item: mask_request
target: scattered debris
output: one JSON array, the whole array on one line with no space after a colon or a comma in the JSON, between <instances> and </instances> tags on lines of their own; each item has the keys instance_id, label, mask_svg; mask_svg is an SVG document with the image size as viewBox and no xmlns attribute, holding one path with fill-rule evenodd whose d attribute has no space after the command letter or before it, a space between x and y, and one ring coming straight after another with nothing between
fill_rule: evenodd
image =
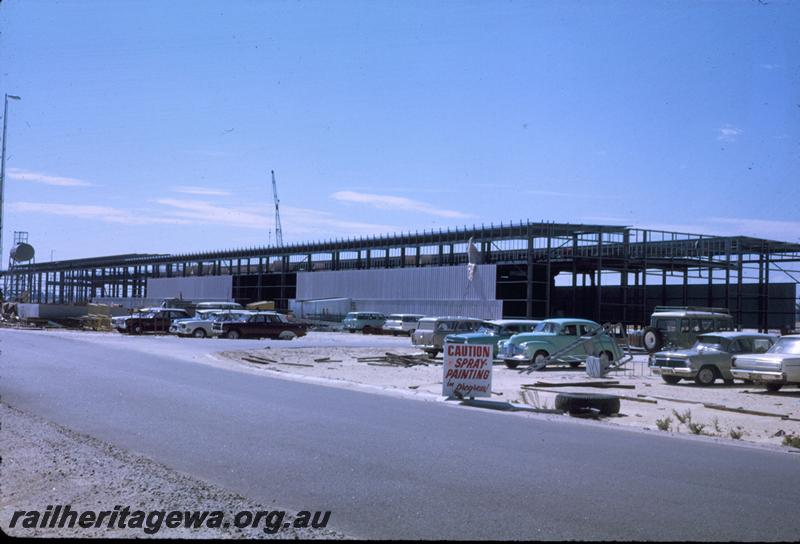
<instances>
[{"instance_id":1,"label":"scattered debris","mask_svg":"<svg viewBox=\"0 0 800 544\"><path fill-rule=\"evenodd\" d=\"M522 384L521 387L571 387L581 387L604 388L635 389L636 385L626 384L621 384L617 381L593 382L540 382L542 381L531 384Z\"/></svg>"}]
</instances>

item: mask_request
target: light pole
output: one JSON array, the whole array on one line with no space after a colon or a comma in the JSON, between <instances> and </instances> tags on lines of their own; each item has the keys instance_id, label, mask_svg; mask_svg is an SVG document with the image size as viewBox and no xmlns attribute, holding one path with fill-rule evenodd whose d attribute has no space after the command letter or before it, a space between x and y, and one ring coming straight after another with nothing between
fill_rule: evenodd
<instances>
[{"instance_id":1,"label":"light pole","mask_svg":"<svg viewBox=\"0 0 800 544\"><path fill-rule=\"evenodd\" d=\"M4 193L5 171L6 149L7 120L8 116L8 103L9 99L17 100L21 100L21 97L13 95L6 94L5 95L3 121L2 146L2 153L0 156L0 269L2 269L2 265L4 258L2 244L2 240L4 212Z\"/></svg>"}]
</instances>

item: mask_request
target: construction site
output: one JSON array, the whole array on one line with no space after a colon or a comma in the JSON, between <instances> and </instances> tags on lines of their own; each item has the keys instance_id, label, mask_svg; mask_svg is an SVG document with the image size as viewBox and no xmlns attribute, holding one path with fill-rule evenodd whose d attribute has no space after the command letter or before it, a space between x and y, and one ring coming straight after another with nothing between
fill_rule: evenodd
<instances>
[{"instance_id":1,"label":"construction site","mask_svg":"<svg viewBox=\"0 0 800 544\"><path fill-rule=\"evenodd\" d=\"M8 269L0 273L6 301L60 308L50 311L62 316L68 307L77 312L89 302L115 303L130 309L170 297L206 300L228 300L243 303L270 300L278 310L292 311L299 317L340 319L349 311L413 312L428 315L469 315L485 319L512 318L585 317L600 322L619 322L634 327L646 324L655 306L669 305L727 307L741 327L760 330L793 330L797 321L797 287L800 276L800 244L741 236L715 236L658 231L624 226L566 224L522 221L451 229L184 254L127 254L48 262L10 259ZM18 237L16 247L27 243Z\"/></svg>"}]
</instances>

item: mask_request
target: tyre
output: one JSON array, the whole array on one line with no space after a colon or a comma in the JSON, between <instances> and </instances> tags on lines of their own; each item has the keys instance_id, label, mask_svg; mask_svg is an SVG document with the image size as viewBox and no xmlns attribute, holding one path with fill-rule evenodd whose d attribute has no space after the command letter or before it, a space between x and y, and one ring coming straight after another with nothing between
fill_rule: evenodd
<instances>
[{"instance_id":1,"label":"tyre","mask_svg":"<svg viewBox=\"0 0 800 544\"><path fill-rule=\"evenodd\" d=\"M717 378L716 369L710 366L703 366L698 372L695 377L695 381L698 385L705 386L710 386L715 382Z\"/></svg>"},{"instance_id":2,"label":"tyre","mask_svg":"<svg viewBox=\"0 0 800 544\"><path fill-rule=\"evenodd\" d=\"M353 329L348 329L348 332L350 333L354 333L357 332Z\"/></svg>"},{"instance_id":3,"label":"tyre","mask_svg":"<svg viewBox=\"0 0 800 544\"><path fill-rule=\"evenodd\" d=\"M362 333L366 335L367 334L374 334L374 330L373 327L369 326L365 326L362 330Z\"/></svg>"},{"instance_id":4,"label":"tyre","mask_svg":"<svg viewBox=\"0 0 800 544\"><path fill-rule=\"evenodd\" d=\"M681 381L681 377L675 376L666 375L662 375L662 377L663 381L667 383L672 385L677 384Z\"/></svg>"},{"instance_id":5,"label":"tyre","mask_svg":"<svg viewBox=\"0 0 800 544\"><path fill-rule=\"evenodd\" d=\"M205 338L207 335L204 329L200 328L198 328L193 331L192 336L196 338Z\"/></svg>"},{"instance_id":6,"label":"tyre","mask_svg":"<svg viewBox=\"0 0 800 544\"><path fill-rule=\"evenodd\" d=\"M594 393L561 393L556 396L555 403L555 408L574 415L596 411L603 415L609 416L618 413L620 408L620 400L616 396Z\"/></svg>"},{"instance_id":7,"label":"tyre","mask_svg":"<svg viewBox=\"0 0 800 544\"><path fill-rule=\"evenodd\" d=\"M579 367L581 363L579 362L570 362L569 365L572 368L577 368Z\"/></svg>"},{"instance_id":8,"label":"tyre","mask_svg":"<svg viewBox=\"0 0 800 544\"><path fill-rule=\"evenodd\" d=\"M132 330L133 334L137 334L138 335L143 334L144 331L142 325L140 324L136 324L133 328Z\"/></svg>"},{"instance_id":9,"label":"tyre","mask_svg":"<svg viewBox=\"0 0 800 544\"><path fill-rule=\"evenodd\" d=\"M511 361L506 361L504 362L506 366L506 367L510 369L514 369L517 368L518 364L517 362Z\"/></svg>"},{"instance_id":10,"label":"tyre","mask_svg":"<svg viewBox=\"0 0 800 544\"><path fill-rule=\"evenodd\" d=\"M723 381L725 385L734 385L735 383L733 379L724 379Z\"/></svg>"},{"instance_id":11,"label":"tyre","mask_svg":"<svg viewBox=\"0 0 800 544\"><path fill-rule=\"evenodd\" d=\"M395 338L396 337L398 336L398 332L397 331L393 331L392 334Z\"/></svg>"},{"instance_id":12,"label":"tyre","mask_svg":"<svg viewBox=\"0 0 800 544\"><path fill-rule=\"evenodd\" d=\"M239 339L241 335L240 335L239 331L234 329L235 330L230 330L225 334L226 338L231 339Z\"/></svg>"},{"instance_id":13,"label":"tyre","mask_svg":"<svg viewBox=\"0 0 800 544\"><path fill-rule=\"evenodd\" d=\"M295 339L297 335L294 332L290 331L283 331L278 335L278 339L285 340L290 340Z\"/></svg>"},{"instance_id":14,"label":"tyre","mask_svg":"<svg viewBox=\"0 0 800 544\"><path fill-rule=\"evenodd\" d=\"M432 350L425 350L425 352L430 358L434 358L438 355L439 351L434 349Z\"/></svg>"},{"instance_id":15,"label":"tyre","mask_svg":"<svg viewBox=\"0 0 800 544\"><path fill-rule=\"evenodd\" d=\"M661 350L663 348L664 342L663 335L658 329L651 327L644 328L642 339L643 345L648 353L654 353Z\"/></svg>"},{"instance_id":16,"label":"tyre","mask_svg":"<svg viewBox=\"0 0 800 544\"><path fill-rule=\"evenodd\" d=\"M773 392L777 392L778 391L782 388L783 384L773 383L767 383L766 386L767 391Z\"/></svg>"},{"instance_id":17,"label":"tyre","mask_svg":"<svg viewBox=\"0 0 800 544\"><path fill-rule=\"evenodd\" d=\"M549 355L546 351L542 350L538 350L534 355L533 359L531 360L531 364L535 366L539 366Z\"/></svg>"}]
</instances>

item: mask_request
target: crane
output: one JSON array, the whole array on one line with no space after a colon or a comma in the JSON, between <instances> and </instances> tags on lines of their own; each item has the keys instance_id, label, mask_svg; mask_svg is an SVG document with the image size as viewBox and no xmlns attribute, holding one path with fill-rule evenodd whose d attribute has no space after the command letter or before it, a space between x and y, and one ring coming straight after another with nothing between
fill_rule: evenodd
<instances>
[{"instance_id":1,"label":"crane","mask_svg":"<svg viewBox=\"0 0 800 544\"><path fill-rule=\"evenodd\" d=\"M280 221L279 206L279 200L277 190L277 185L275 177L274 170L271 171L272 177L272 183L274 200L275 208L275 231L276 247L282 247L283 243L282 236L282 230Z\"/></svg>"}]
</instances>

